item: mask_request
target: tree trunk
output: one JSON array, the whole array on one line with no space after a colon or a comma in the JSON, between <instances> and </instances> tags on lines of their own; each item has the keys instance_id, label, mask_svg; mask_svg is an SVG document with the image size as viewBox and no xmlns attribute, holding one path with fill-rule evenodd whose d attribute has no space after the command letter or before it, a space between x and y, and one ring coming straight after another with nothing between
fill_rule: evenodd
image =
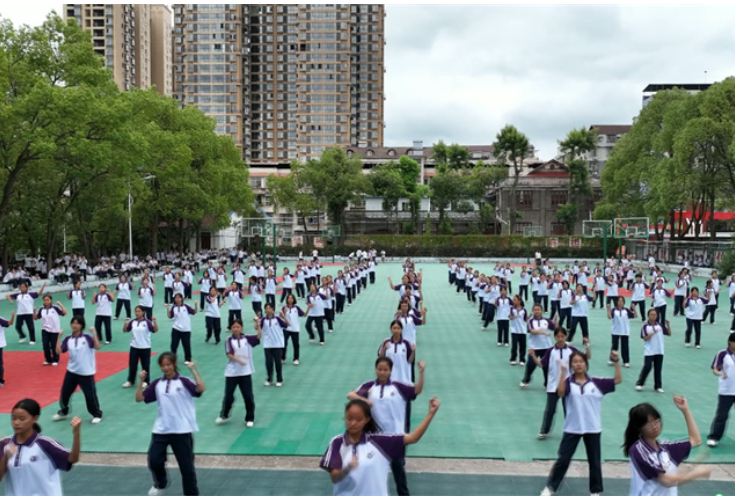
<instances>
[{"instance_id":1,"label":"tree trunk","mask_svg":"<svg viewBox=\"0 0 735 500\"><path fill-rule=\"evenodd\" d=\"M710 193L710 215L709 219L710 239L712 241L714 241L716 237L715 216L715 193L713 189Z\"/></svg>"}]
</instances>

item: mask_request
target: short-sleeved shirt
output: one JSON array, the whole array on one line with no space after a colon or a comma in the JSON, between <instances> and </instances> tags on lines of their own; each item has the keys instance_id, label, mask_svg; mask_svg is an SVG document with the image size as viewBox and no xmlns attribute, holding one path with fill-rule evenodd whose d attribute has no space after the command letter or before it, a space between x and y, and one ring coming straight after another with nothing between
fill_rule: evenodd
<instances>
[{"instance_id":1,"label":"short-sleeved shirt","mask_svg":"<svg viewBox=\"0 0 735 500\"><path fill-rule=\"evenodd\" d=\"M412 346L408 341L401 337L398 342L394 342L392 337L381 343L378 352L378 356L384 344L388 341L388 346L384 355L393 361L393 366L391 378L395 381L410 384L411 382L412 368L409 360L414 352Z\"/></svg>"},{"instance_id":2,"label":"short-sleeved shirt","mask_svg":"<svg viewBox=\"0 0 735 500\"><path fill-rule=\"evenodd\" d=\"M233 335L228 338L225 343L225 349L227 354L231 354L240 359L245 361L245 364L229 359L225 369L225 377L238 377L250 375L254 373L254 367L252 357L253 348L261 343L257 335L245 336L241 335L238 339Z\"/></svg>"},{"instance_id":3,"label":"short-sleeved shirt","mask_svg":"<svg viewBox=\"0 0 735 500\"><path fill-rule=\"evenodd\" d=\"M107 292L103 294L97 294L96 298L97 309L96 316L109 317L112 315L111 301L112 303L112 296Z\"/></svg>"},{"instance_id":4,"label":"short-sleeved shirt","mask_svg":"<svg viewBox=\"0 0 735 500\"><path fill-rule=\"evenodd\" d=\"M191 321L190 316L195 314L195 310L184 303L182 306L175 306L170 309L168 314L169 318L174 320L172 328L180 332L191 332Z\"/></svg>"},{"instance_id":5,"label":"short-sleeved shirt","mask_svg":"<svg viewBox=\"0 0 735 500\"><path fill-rule=\"evenodd\" d=\"M716 355L712 364L711 368L723 372L727 375L727 378L719 377L718 394L722 395L735 396L735 353L727 349L721 351Z\"/></svg>"},{"instance_id":6,"label":"short-sleeved shirt","mask_svg":"<svg viewBox=\"0 0 735 500\"><path fill-rule=\"evenodd\" d=\"M57 306L52 306L48 308L44 307L38 310L35 317L35 320L42 319L42 330L53 333L59 333L61 330L60 317L65 315L63 311Z\"/></svg>"},{"instance_id":7,"label":"short-sleeved shirt","mask_svg":"<svg viewBox=\"0 0 735 500\"><path fill-rule=\"evenodd\" d=\"M578 350L572 346L566 344L564 347L560 348L555 345L553 347L547 350L541 361L544 368L548 370L547 383L547 393L557 393L559 381L558 376L561 364L569 365L569 359L574 352L578 352Z\"/></svg>"},{"instance_id":8,"label":"short-sleeved shirt","mask_svg":"<svg viewBox=\"0 0 735 500\"><path fill-rule=\"evenodd\" d=\"M117 300L130 300L132 287L131 287L130 283L126 282L120 282L116 287L117 292L118 290L118 295Z\"/></svg>"},{"instance_id":9,"label":"short-sleeved shirt","mask_svg":"<svg viewBox=\"0 0 735 500\"><path fill-rule=\"evenodd\" d=\"M85 301L86 295L85 291L80 289L78 290L74 289L69 292L68 296L72 301L72 309L85 309Z\"/></svg>"},{"instance_id":10,"label":"short-sleeved shirt","mask_svg":"<svg viewBox=\"0 0 735 500\"><path fill-rule=\"evenodd\" d=\"M405 432L406 403L416 399L415 389L414 385L389 380L384 386L375 380L363 384L355 390L356 394L369 400L372 404L372 416L382 432L389 434L401 434Z\"/></svg>"},{"instance_id":11,"label":"short-sleeved shirt","mask_svg":"<svg viewBox=\"0 0 735 500\"><path fill-rule=\"evenodd\" d=\"M412 312L411 311L408 315L404 316L400 314L395 317L396 320L400 321L403 326L402 335L404 339L408 341L412 345L417 345L417 328L415 327L422 325L422 319Z\"/></svg>"},{"instance_id":12,"label":"short-sleeved shirt","mask_svg":"<svg viewBox=\"0 0 735 500\"><path fill-rule=\"evenodd\" d=\"M550 333L552 333L554 329L554 323L552 320L543 318L537 319L533 317L528 321L527 327L529 332L528 337L528 342L529 348L536 349L547 349L551 347L552 343L550 335L537 335L529 333L532 330L544 330Z\"/></svg>"},{"instance_id":13,"label":"short-sleeved shirt","mask_svg":"<svg viewBox=\"0 0 735 500\"><path fill-rule=\"evenodd\" d=\"M21 315L33 315L33 310L34 300L38 298L39 294L35 292L29 293L18 293L10 295L11 299L16 300L16 314L20 316Z\"/></svg>"},{"instance_id":14,"label":"short-sleeved shirt","mask_svg":"<svg viewBox=\"0 0 735 500\"><path fill-rule=\"evenodd\" d=\"M653 336L647 340L644 341L644 356L660 355L664 355L664 335L669 335L668 330L659 323L650 324L648 322L643 325L641 332L641 338L653 334Z\"/></svg>"},{"instance_id":15,"label":"short-sleeved shirt","mask_svg":"<svg viewBox=\"0 0 735 500\"><path fill-rule=\"evenodd\" d=\"M0 452L4 453L5 447L12 442L17 448L17 452L8 462L5 477L5 496L63 496L60 471L70 471L73 465L69 462L70 450L51 438L35 433L25 442L20 445L14 436L0 439Z\"/></svg>"},{"instance_id":16,"label":"short-sleeved shirt","mask_svg":"<svg viewBox=\"0 0 735 500\"><path fill-rule=\"evenodd\" d=\"M668 475L676 475L679 465L688 458L691 452L691 444L688 439L674 442L667 442L659 443L659 451L654 449L642 439L638 439L629 450L629 456L631 476L630 496L678 496L678 486L666 487L659 482L658 477L662 472Z\"/></svg>"},{"instance_id":17,"label":"short-sleeved shirt","mask_svg":"<svg viewBox=\"0 0 735 500\"><path fill-rule=\"evenodd\" d=\"M265 316L260 319L260 324L262 332L263 342L263 346L265 349L272 348L284 348L284 340L283 329L287 327L286 321L279 317L275 316L271 318Z\"/></svg>"},{"instance_id":18,"label":"short-sleeved shirt","mask_svg":"<svg viewBox=\"0 0 735 500\"><path fill-rule=\"evenodd\" d=\"M70 335L63 339L61 346L62 353L69 353L69 360L67 366L67 371L74 374L84 376L91 376L96 374L96 363L94 343L94 338L88 334L83 333L78 336Z\"/></svg>"},{"instance_id":19,"label":"short-sleeved shirt","mask_svg":"<svg viewBox=\"0 0 735 500\"><path fill-rule=\"evenodd\" d=\"M579 385L571 374L567 379L565 396L566 404L566 414L563 432L571 434L590 434L601 433L601 406L604 395L615 391L615 383L613 378L607 378L587 377L584 384Z\"/></svg>"},{"instance_id":20,"label":"short-sleeved shirt","mask_svg":"<svg viewBox=\"0 0 735 500\"><path fill-rule=\"evenodd\" d=\"M687 319L694 320L702 320L705 305L703 299L700 297L695 298L691 297L688 297L685 303L685 315Z\"/></svg>"},{"instance_id":21,"label":"short-sleeved shirt","mask_svg":"<svg viewBox=\"0 0 735 500\"><path fill-rule=\"evenodd\" d=\"M150 320L146 319L140 320L135 319L128 322L124 331L131 333L131 347L139 349L151 349L151 335L154 330L154 325Z\"/></svg>"},{"instance_id":22,"label":"short-sleeved shirt","mask_svg":"<svg viewBox=\"0 0 735 500\"><path fill-rule=\"evenodd\" d=\"M142 287L138 289L139 302L139 306L149 308L153 306L153 289L149 287Z\"/></svg>"},{"instance_id":23,"label":"short-sleeved shirt","mask_svg":"<svg viewBox=\"0 0 735 500\"><path fill-rule=\"evenodd\" d=\"M630 332L630 319L634 317L634 313L632 309L626 308L617 308L617 307L611 310L612 322L611 333L614 335L625 336L629 336Z\"/></svg>"},{"instance_id":24,"label":"short-sleeved shirt","mask_svg":"<svg viewBox=\"0 0 735 500\"><path fill-rule=\"evenodd\" d=\"M326 471L341 470L348 466L355 456L359 463L359 467L353 470L341 481L333 485L333 496L388 496L388 477L391 461L400 459L405 456L404 435L363 434L360 440L357 444L350 443L348 435L344 434L334 437L320 462L320 467Z\"/></svg>"},{"instance_id":25,"label":"short-sleeved shirt","mask_svg":"<svg viewBox=\"0 0 735 500\"><path fill-rule=\"evenodd\" d=\"M158 406L158 415L153 428L153 434L187 434L199 431L196 419L196 412L193 398L202 396L196 390L196 383L190 379L176 374L172 379L164 377L154 380L143 392L145 404L157 402Z\"/></svg>"}]
</instances>

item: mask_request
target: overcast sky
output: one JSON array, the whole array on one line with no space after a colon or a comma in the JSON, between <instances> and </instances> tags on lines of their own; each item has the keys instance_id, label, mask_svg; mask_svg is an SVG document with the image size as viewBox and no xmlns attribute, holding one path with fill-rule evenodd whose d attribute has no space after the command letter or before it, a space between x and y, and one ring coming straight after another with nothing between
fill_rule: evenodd
<instances>
[{"instance_id":1,"label":"overcast sky","mask_svg":"<svg viewBox=\"0 0 735 500\"><path fill-rule=\"evenodd\" d=\"M426 146L440 139L465 144L491 144L500 128L509 122L527 134L543 159L555 156L557 141L572 128L594 124L628 124L641 108L641 92L648 83L698 83L715 81L735 74L735 31L732 27L735 6L488 6L388 5L386 24L386 146L410 145L412 139L422 139ZM0 9L0 14L16 23L38 24L52 8L61 13L62 4L51 2L6 2Z\"/></svg>"}]
</instances>

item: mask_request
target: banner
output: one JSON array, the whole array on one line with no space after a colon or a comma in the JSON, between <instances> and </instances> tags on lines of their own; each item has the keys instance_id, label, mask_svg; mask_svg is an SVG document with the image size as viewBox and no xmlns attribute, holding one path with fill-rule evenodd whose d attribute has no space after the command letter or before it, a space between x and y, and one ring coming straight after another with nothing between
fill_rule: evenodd
<instances>
[{"instance_id":1,"label":"banner","mask_svg":"<svg viewBox=\"0 0 735 500\"><path fill-rule=\"evenodd\" d=\"M552 248L557 248L559 243L559 242L558 238L549 238L548 243L549 247Z\"/></svg>"},{"instance_id":2,"label":"banner","mask_svg":"<svg viewBox=\"0 0 735 500\"><path fill-rule=\"evenodd\" d=\"M715 255L715 261L717 262L721 262L723 258L724 254L722 251L718 251Z\"/></svg>"},{"instance_id":3,"label":"banner","mask_svg":"<svg viewBox=\"0 0 735 500\"><path fill-rule=\"evenodd\" d=\"M323 249L324 247L324 242L323 238L319 237L315 237L314 240L314 246L319 249Z\"/></svg>"},{"instance_id":4,"label":"banner","mask_svg":"<svg viewBox=\"0 0 735 500\"><path fill-rule=\"evenodd\" d=\"M570 247L575 248L580 248L582 247L582 243L581 239L577 238L570 238Z\"/></svg>"},{"instance_id":5,"label":"banner","mask_svg":"<svg viewBox=\"0 0 735 500\"><path fill-rule=\"evenodd\" d=\"M291 240L291 243L293 247L299 246L303 244L303 237L301 236L293 236Z\"/></svg>"}]
</instances>

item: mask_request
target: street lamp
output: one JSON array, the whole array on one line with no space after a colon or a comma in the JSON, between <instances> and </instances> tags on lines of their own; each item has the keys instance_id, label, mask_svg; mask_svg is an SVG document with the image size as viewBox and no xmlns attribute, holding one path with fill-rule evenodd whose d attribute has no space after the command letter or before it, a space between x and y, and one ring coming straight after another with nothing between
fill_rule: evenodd
<instances>
[{"instance_id":1,"label":"street lamp","mask_svg":"<svg viewBox=\"0 0 735 500\"><path fill-rule=\"evenodd\" d=\"M129 181L128 199L129 225L129 259L132 260L133 258L133 248L132 225L132 208L133 200L131 192L131 185ZM151 174L144 177L140 180L143 182L156 178L156 176Z\"/></svg>"}]
</instances>

